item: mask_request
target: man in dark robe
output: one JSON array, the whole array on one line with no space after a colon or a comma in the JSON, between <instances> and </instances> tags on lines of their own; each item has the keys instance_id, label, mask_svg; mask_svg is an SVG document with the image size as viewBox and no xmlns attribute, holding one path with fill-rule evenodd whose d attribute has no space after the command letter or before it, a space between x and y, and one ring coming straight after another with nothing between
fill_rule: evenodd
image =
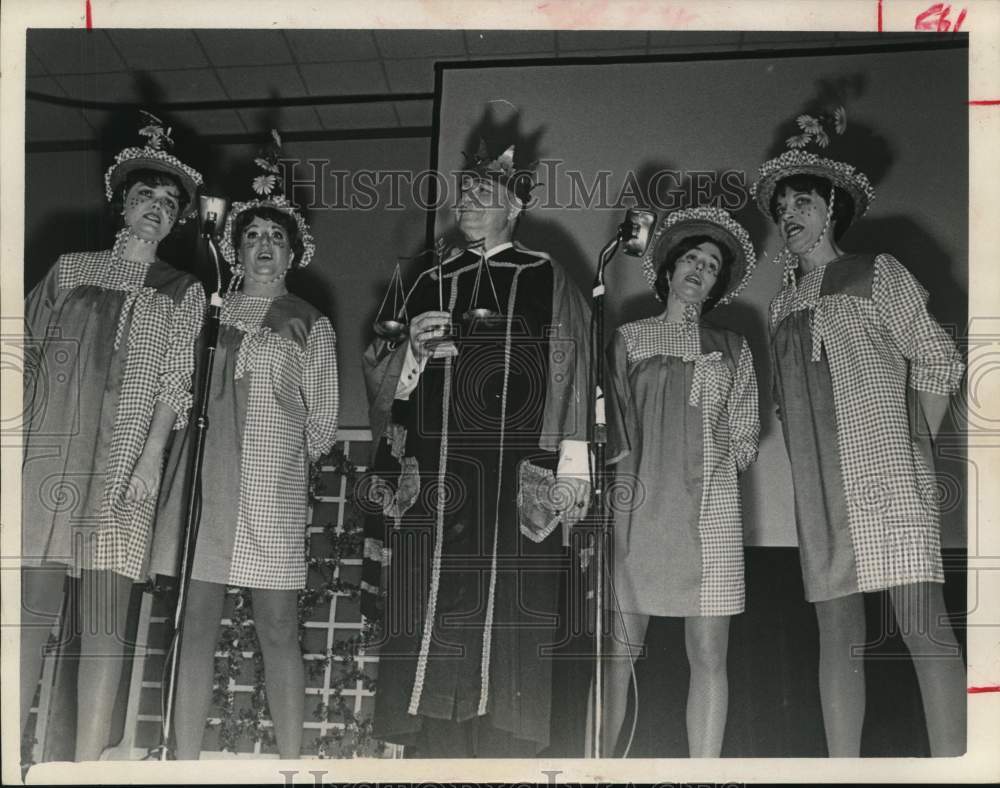
<instances>
[{"instance_id":1,"label":"man in dark robe","mask_svg":"<svg viewBox=\"0 0 1000 788\"><path fill-rule=\"evenodd\" d=\"M367 349L364 360L370 406L375 482L368 487L381 495L380 511L367 518L362 608L372 616L380 599L384 630L376 694L375 735L387 741L415 746L418 757L532 757L549 744L552 652L558 641L560 580L566 570L565 529L586 514L588 498L587 395L589 312L583 298L561 267L546 255L513 243L514 228L530 194L530 180L513 168L513 146L492 161L482 147L464 184L456 212L458 228L468 244L443 259L440 281L435 267L421 274L407 296L409 336L396 344L379 339Z\"/></svg>"}]
</instances>

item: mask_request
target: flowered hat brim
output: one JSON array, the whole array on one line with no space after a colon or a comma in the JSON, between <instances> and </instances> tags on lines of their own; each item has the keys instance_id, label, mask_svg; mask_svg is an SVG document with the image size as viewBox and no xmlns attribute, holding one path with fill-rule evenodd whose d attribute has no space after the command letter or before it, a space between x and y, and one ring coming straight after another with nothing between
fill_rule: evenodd
<instances>
[{"instance_id":1,"label":"flowered hat brim","mask_svg":"<svg viewBox=\"0 0 1000 788\"><path fill-rule=\"evenodd\" d=\"M145 148L128 148L117 155L115 164L108 168L105 175L105 190L107 201L111 201L115 192L125 181L130 173L137 170L148 169L167 173L177 178L186 194L188 202L179 219L184 220L193 215L198 209L197 192L203 181L201 174L175 157L163 151L158 151Z\"/></svg>"},{"instance_id":2,"label":"flowered hat brim","mask_svg":"<svg viewBox=\"0 0 1000 788\"><path fill-rule=\"evenodd\" d=\"M705 235L729 251L732 261L730 272L730 287L715 304L720 305L733 301L749 283L756 265L756 253L746 230L723 209L703 207L676 211L666 217L656 230L642 262L645 275L650 286L655 291L656 273L660 265L671 249L686 237Z\"/></svg>"},{"instance_id":3,"label":"flowered hat brim","mask_svg":"<svg viewBox=\"0 0 1000 788\"><path fill-rule=\"evenodd\" d=\"M309 265L315 253L315 243L308 224L299 212L282 195L278 197L233 203L226 219L223 233L219 245L220 250L231 268L237 265L237 254L232 242L232 233L237 218L245 211L254 209L267 208L277 210L292 217L296 224L303 249L302 257L293 267L303 268Z\"/></svg>"},{"instance_id":4,"label":"flowered hat brim","mask_svg":"<svg viewBox=\"0 0 1000 788\"><path fill-rule=\"evenodd\" d=\"M865 174L855 169L852 165L799 150L791 150L765 162L758 171L758 179L751 185L751 192L760 211L771 220L770 204L777 183L785 177L804 174L822 178L845 190L854 200L854 213L852 221L861 217L866 213L875 197L874 190Z\"/></svg>"}]
</instances>

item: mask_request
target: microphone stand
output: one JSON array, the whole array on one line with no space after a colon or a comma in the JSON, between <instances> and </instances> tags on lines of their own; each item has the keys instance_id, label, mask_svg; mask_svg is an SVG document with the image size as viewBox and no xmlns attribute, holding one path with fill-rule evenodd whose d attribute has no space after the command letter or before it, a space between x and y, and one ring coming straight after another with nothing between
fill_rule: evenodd
<instances>
[{"instance_id":1,"label":"microphone stand","mask_svg":"<svg viewBox=\"0 0 1000 788\"><path fill-rule=\"evenodd\" d=\"M628 210L624 221L618 226L615 236L600 250L597 270L592 290L592 309L594 328L592 336L594 380L592 438L595 467L593 473L592 515L597 521L597 527L591 531L590 537L594 563L595 637L595 661L592 706L592 758L602 758L603 698L604 579L606 559L605 550L611 531L611 514L607 507L606 495L607 491L606 448L608 436L605 403L605 375L604 340L605 328L604 300L606 294L605 271L623 241L627 244L626 252L633 255L641 255L645 247L645 234L656 217L648 212Z\"/></svg>"},{"instance_id":2,"label":"microphone stand","mask_svg":"<svg viewBox=\"0 0 1000 788\"><path fill-rule=\"evenodd\" d=\"M207 434L209 426L208 404L223 301L221 274L215 237L217 219L209 218L205 223L201 235L214 262L217 276L217 290L211 294L205 327L206 340L202 356L201 368L203 372L192 406L192 416L196 414L192 455L190 459L185 493L186 515L183 545L179 564L178 593L173 619L174 631L161 693L165 700L161 723L161 740L149 755L157 754L160 761L168 760L172 730L172 718L177 687L177 675L183 635L183 626L200 522L202 497L202 472Z\"/></svg>"}]
</instances>

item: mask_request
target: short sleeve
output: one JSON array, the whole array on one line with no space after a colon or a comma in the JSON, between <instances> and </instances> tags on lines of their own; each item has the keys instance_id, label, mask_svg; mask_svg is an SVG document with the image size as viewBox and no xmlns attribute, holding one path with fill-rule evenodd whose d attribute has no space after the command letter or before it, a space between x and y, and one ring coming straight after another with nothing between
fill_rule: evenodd
<instances>
[{"instance_id":1,"label":"short sleeve","mask_svg":"<svg viewBox=\"0 0 1000 788\"><path fill-rule=\"evenodd\" d=\"M958 388L965 366L953 341L926 309L927 292L907 270L891 255L881 254L876 258L872 294L880 319L900 352L910 363L910 386L919 391L948 396Z\"/></svg>"}]
</instances>

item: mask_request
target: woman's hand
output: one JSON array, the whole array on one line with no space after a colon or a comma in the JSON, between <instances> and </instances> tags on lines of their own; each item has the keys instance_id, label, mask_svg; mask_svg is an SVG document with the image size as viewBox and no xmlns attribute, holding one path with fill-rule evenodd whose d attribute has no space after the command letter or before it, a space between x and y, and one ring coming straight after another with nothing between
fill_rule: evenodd
<instances>
[{"instance_id":1,"label":"woman's hand","mask_svg":"<svg viewBox=\"0 0 1000 788\"><path fill-rule=\"evenodd\" d=\"M125 494L125 502L129 504L136 504L144 502L147 498L156 498L161 478L161 457L152 458L144 452L135 466Z\"/></svg>"},{"instance_id":2,"label":"woman's hand","mask_svg":"<svg viewBox=\"0 0 1000 788\"><path fill-rule=\"evenodd\" d=\"M430 310L422 313L410 321L409 332L409 342L415 359L420 363L435 352L442 343L443 338L448 337L451 318L450 312L435 310Z\"/></svg>"}]
</instances>

